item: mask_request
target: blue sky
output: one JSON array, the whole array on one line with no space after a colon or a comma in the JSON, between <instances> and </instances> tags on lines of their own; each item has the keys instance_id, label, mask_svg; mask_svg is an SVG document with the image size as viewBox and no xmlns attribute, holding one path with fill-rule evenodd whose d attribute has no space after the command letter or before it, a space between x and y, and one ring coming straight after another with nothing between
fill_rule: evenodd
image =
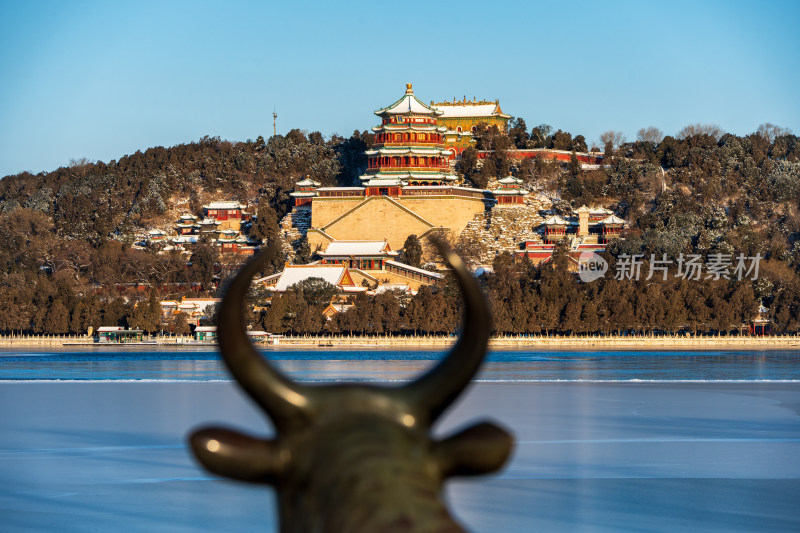
<instances>
[{"instance_id":1,"label":"blue sky","mask_svg":"<svg viewBox=\"0 0 800 533\"><path fill-rule=\"evenodd\" d=\"M399 99L409 81L422 101L458 98L499 99L505 113L524 118L529 128L543 122L595 141L604 130L619 130L632 140L640 127L655 126L672 135L689 123L714 123L735 134L752 133L761 123L772 122L800 134L800 2L675 1L667 2L455 2L174 2L36 1L0 0L0 176L26 171L49 171L78 158L107 161L153 146L170 146L210 135L234 141L271 135L273 107L278 111L278 133L294 128L345 135L377 125L372 111Z\"/></svg>"}]
</instances>

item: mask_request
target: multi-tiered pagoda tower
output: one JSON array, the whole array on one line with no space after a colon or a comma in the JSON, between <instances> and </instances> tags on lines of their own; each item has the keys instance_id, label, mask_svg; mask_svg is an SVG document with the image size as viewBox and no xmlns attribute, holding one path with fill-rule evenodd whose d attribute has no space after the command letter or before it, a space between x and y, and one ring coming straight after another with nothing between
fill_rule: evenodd
<instances>
[{"instance_id":1,"label":"multi-tiered pagoda tower","mask_svg":"<svg viewBox=\"0 0 800 533\"><path fill-rule=\"evenodd\" d=\"M437 125L437 117L443 113L427 105L416 98L409 82L404 96L388 107L374 111L382 120L382 124L372 129L376 133L375 148L366 152L368 159L368 170L361 178L367 196L381 195L400 196L402 187L448 185L456 181L456 177L450 167L449 161L454 152L444 148L444 133L447 129Z\"/></svg>"}]
</instances>

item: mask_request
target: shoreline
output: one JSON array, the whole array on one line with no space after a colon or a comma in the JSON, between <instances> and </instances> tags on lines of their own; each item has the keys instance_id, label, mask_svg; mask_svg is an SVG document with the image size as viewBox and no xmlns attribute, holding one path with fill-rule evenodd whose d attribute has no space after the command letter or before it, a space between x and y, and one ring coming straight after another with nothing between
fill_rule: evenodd
<instances>
[{"instance_id":1,"label":"shoreline","mask_svg":"<svg viewBox=\"0 0 800 533\"><path fill-rule=\"evenodd\" d=\"M599 350L603 349L632 350L640 349L751 350L800 350L800 336L692 336L688 337L668 336L575 336L571 337L541 336L504 336L491 338L489 344L490 350L517 349L569 350ZM273 348L288 347L308 347L421 348L445 349L454 343L456 337L446 336L370 336L365 337L351 336L303 336L274 338L268 343L261 343L260 346ZM195 341L189 338L164 337L152 342L110 343L99 343L87 336L23 336L0 336L0 348L49 346L121 348L136 347L176 347L180 348L195 347L214 347L217 343Z\"/></svg>"}]
</instances>

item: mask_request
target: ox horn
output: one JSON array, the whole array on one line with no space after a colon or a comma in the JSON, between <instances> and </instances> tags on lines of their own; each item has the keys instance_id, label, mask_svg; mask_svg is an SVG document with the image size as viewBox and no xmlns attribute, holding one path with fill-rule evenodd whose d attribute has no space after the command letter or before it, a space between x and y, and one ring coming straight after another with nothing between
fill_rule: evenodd
<instances>
[{"instance_id":1,"label":"ox horn","mask_svg":"<svg viewBox=\"0 0 800 533\"><path fill-rule=\"evenodd\" d=\"M427 413L431 421L435 420L462 392L476 373L485 356L490 332L490 318L487 305L479 286L458 255L447 245L439 239L431 239L445 260L451 267L462 292L464 304L464 321L459 340L442 360L422 377L402 387L410 401L423 413Z\"/></svg>"},{"instance_id":2,"label":"ox horn","mask_svg":"<svg viewBox=\"0 0 800 533\"><path fill-rule=\"evenodd\" d=\"M270 246L247 263L237 274L228 286L219 308L217 321L218 331L218 342L224 362L236 380L253 400L266 411L273 421L277 429L283 429L307 420L310 413L310 396L307 388L283 376L257 351L246 334L244 314L245 297L252 278L260 269L269 257L278 251L277 246Z\"/></svg>"}]
</instances>

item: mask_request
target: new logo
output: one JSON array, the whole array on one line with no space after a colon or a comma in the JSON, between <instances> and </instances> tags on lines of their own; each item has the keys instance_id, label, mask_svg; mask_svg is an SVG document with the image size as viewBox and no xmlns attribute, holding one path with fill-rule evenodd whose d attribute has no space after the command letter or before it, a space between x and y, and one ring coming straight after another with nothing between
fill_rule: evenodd
<instances>
[{"instance_id":1,"label":"new logo","mask_svg":"<svg viewBox=\"0 0 800 533\"><path fill-rule=\"evenodd\" d=\"M589 282L602 278L608 269L608 264L606 260L595 252L587 252L582 252L578 259L578 273L579 277L582 282Z\"/></svg>"}]
</instances>

